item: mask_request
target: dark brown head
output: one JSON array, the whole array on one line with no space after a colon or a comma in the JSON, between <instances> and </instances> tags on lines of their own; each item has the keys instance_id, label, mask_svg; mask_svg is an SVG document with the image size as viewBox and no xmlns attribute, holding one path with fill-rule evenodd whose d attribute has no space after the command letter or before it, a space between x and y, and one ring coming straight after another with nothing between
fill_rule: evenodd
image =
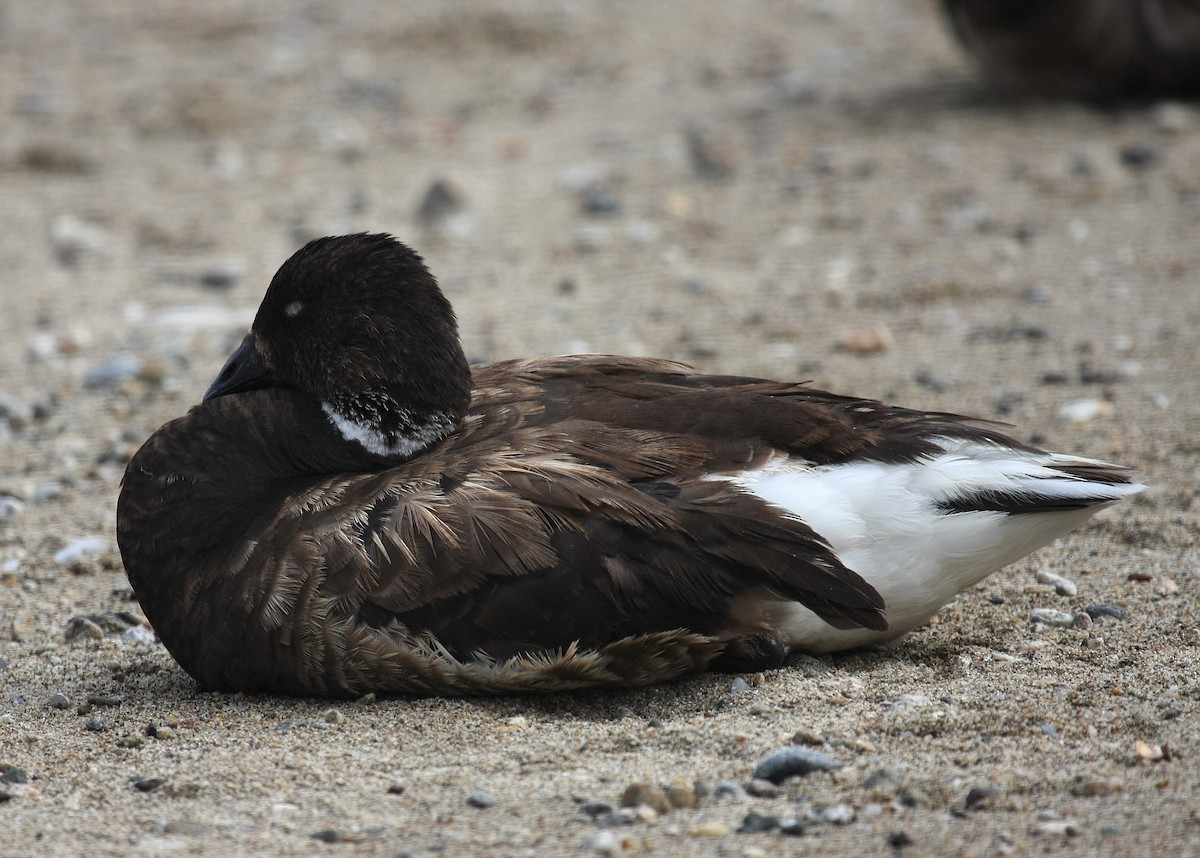
<instances>
[{"instance_id":1,"label":"dark brown head","mask_svg":"<svg viewBox=\"0 0 1200 858\"><path fill-rule=\"evenodd\" d=\"M387 234L360 234L321 238L308 243L283 264L269 286L249 333L205 394L205 399L279 385L314 395L341 434L378 456L412 456L451 433L465 414L471 395L471 374L460 344L454 312L419 255Z\"/></svg>"}]
</instances>

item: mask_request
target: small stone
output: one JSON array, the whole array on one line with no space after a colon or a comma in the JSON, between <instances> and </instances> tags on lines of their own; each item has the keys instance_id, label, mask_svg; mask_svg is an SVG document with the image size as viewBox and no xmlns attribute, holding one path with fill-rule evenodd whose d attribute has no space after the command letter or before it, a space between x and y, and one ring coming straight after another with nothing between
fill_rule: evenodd
<instances>
[{"instance_id":1,"label":"small stone","mask_svg":"<svg viewBox=\"0 0 1200 858\"><path fill-rule=\"evenodd\" d=\"M1102 797L1118 792L1123 788L1120 781L1116 779L1097 779L1084 781L1071 787L1071 794L1080 797Z\"/></svg>"},{"instance_id":2,"label":"small stone","mask_svg":"<svg viewBox=\"0 0 1200 858\"><path fill-rule=\"evenodd\" d=\"M889 835L888 840L888 845L892 848L898 850L914 844L914 838L902 829L893 829Z\"/></svg>"},{"instance_id":3,"label":"small stone","mask_svg":"<svg viewBox=\"0 0 1200 858\"><path fill-rule=\"evenodd\" d=\"M967 810L981 810L990 809L994 801L1001 793L996 787L972 787L968 792L964 801L964 805Z\"/></svg>"},{"instance_id":4,"label":"small stone","mask_svg":"<svg viewBox=\"0 0 1200 858\"><path fill-rule=\"evenodd\" d=\"M776 816L750 812L744 818L741 825L738 829L738 833L757 833L774 830L779 827L780 821Z\"/></svg>"},{"instance_id":5,"label":"small stone","mask_svg":"<svg viewBox=\"0 0 1200 858\"><path fill-rule=\"evenodd\" d=\"M620 212L620 204L614 196L602 187L592 186L584 192L581 205L584 213L593 216L613 216Z\"/></svg>"},{"instance_id":6,"label":"small stone","mask_svg":"<svg viewBox=\"0 0 1200 858\"><path fill-rule=\"evenodd\" d=\"M322 719L327 723L334 724L341 724L345 719L345 717L341 711L335 708L331 708L325 710L321 715Z\"/></svg>"},{"instance_id":7,"label":"small stone","mask_svg":"<svg viewBox=\"0 0 1200 858\"><path fill-rule=\"evenodd\" d=\"M793 818L784 821L780 824L779 829L782 835L795 837L804 835L806 830L805 823L801 820Z\"/></svg>"},{"instance_id":8,"label":"small stone","mask_svg":"<svg viewBox=\"0 0 1200 858\"><path fill-rule=\"evenodd\" d=\"M71 705L70 700L66 694L58 692L50 696L47 702L47 707L54 709L68 709Z\"/></svg>"},{"instance_id":9,"label":"small stone","mask_svg":"<svg viewBox=\"0 0 1200 858\"><path fill-rule=\"evenodd\" d=\"M853 822L856 817L856 813L853 807L847 804L841 803L822 808L817 812L816 817L822 822L830 824L845 825Z\"/></svg>"},{"instance_id":10,"label":"small stone","mask_svg":"<svg viewBox=\"0 0 1200 858\"><path fill-rule=\"evenodd\" d=\"M0 524L10 524L16 521L24 511L24 504L17 498L10 496L0 496Z\"/></svg>"},{"instance_id":11,"label":"small stone","mask_svg":"<svg viewBox=\"0 0 1200 858\"><path fill-rule=\"evenodd\" d=\"M757 798L773 798L779 795L780 789L779 785L769 780L758 778L754 778L748 782L745 788L747 794Z\"/></svg>"},{"instance_id":12,"label":"small stone","mask_svg":"<svg viewBox=\"0 0 1200 858\"><path fill-rule=\"evenodd\" d=\"M609 802L601 800L586 801L580 805L579 810L583 813L594 818L600 816L612 814L616 808Z\"/></svg>"},{"instance_id":13,"label":"small stone","mask_svg":"<svg viewBox=\"0 0 1200 858\"><path fill-rule=\"evenodd\" d=\"M1060 628L1069 628L1075 623L1075 616L1071 613L1048 608L1034 608L1030 614L1030 621L1033 622Z\"/></svg>"},{"instance_id":14,"label":"small stone","mask_svg":"<svg viewBox=\"0 0 1200 858\"><path fill-rule=\"evenodd\" d=\"M884 326L855 329L847 332L843 335L838 345L840 349L849 353L861 356L883 353L889 351L894 343L890 330Z\"/></svg>"},{"instance_id":15,"label":"small stone","mask_svg":"<svg viewBox=\"0 0 1200 858\"><path fill-rule=\"evenodd\" d=\"M842 766L826 753L799 748L794 746L776 751L758 763L754 771L753 778L767 780L779 785L790 776L803 776L815 771L830 771Z\"/></svg>"},{"instance_id":16,"label":"small stone","mask_svg":"<svg viewBox=\"0 0 1200 858\"><path fill-rule=\"evenodd\" d=\"M1050 820L1042 822L1035 826L1033 833L1048 836L1071 837L1078 835L1080 831L1076 822L1069 820Z\"/></svg>"},{"instance_id":17,"label":"small stone","mask_svg":"<svg viewBox=\"0 0 1200 858\"><path fill-rule=\"evenodd\" d=\"M162 787L166 780L160 777L155 777L151 778L145 778L134 781L134 787L139 791L144 793L154 791Z\"/></svg>"},{"instance_id":18,"label":"small stone","mask_svg":"<svg viewBox=\"0 0 1200 858\"><path fill-rule=\"evenodd\" d=\"M406 790L406 785L400 782L393 782L388 787L386 792L390 795L402 796Z\"/></svg>"},{"instance_id":19,"label":"small stone","mask_svg":"<svg viewBox=\"0 0 1200 858\"><path fill-rule=\"evenodd\" d=\"M666 797L672 808L680 809L696 807L697 801L694 786L683 780L677 780L666 788Z\"/></svg>"},{"instance_id":20,"label":"small stone","mask_svg":"<svg viewBox=\"0 0 1200 858\"><path fill-rule=\"evenodd\" d=\"M1163 577L1158 580L1155 591L1158 595L1165 596L1173 595L1177 593L1179 588L1176 582L1172 578Z\"/></svg>"},{"instance_id":21,"label":"small stone","mask_svg":"<svg viewBox=\"0 0 1200 858\"><path fill-rule=\"evenodd\" d=\"M311 834L309 838L328 844L335 844L343 842L343 837L336 829L323 829Z\"/></svg>"},{"instance_id":22,"label":"small stone","mask_svg":"<svg viewBox=\"0 0 1200 858\"><path fill-rule=\"evenodd\" d=\"M1154 119L1159 128L1167 133L1178 134L1189 131L1195 124L1195 115L1189 106L1180 103L1170 102L1165 102L1158 105L1153 111Z\"/></svg>"},{"instance_id":23,"label":"small stone","mask_svg":"<svg viewBox=\"0 0 1200 858\"><path fill-rule=\"evenodd\" d=\"M424 228L444 230L459 236L470 234L474 227L474 220L466 210L465 199L459 190L447 180L437 179L428 186L418 207L417 218Z\"/></svg>"},{"instance_id":24,"label":"small stone","mask_svg":"<svg viewBox=\"0 0 1200 858\"><path fill-rule=\"evenodd\" d=\"M694 836L705 837L721 837L730 834L730 826L726 823L718 821L710 821L699 824L688 832Z\"/></svg>"},{"instance_id":25,"label":"small stone","mask_svg":"<svg viewBox=\"0 0 1200 858\"><path fill-rule=\"evenodd\" d=\"M658 813L668 813L671 807L666 794L658 785L646 782L635 782L626 787L620 800L620 807L637 807L643 805L649 806Z\"/></svg>"},{"instance_id":26,"label":"small stone","mask_svg":"<svg viewBox=\"0 0 1200 858\"><path fill-rule=\"evenodd\" d=\"M176 736L174 729L166 725L158 725L151 723L146 726L143 732L149 737L161 740L169 740Z\"/></svg>"},{"instance_id":27,"label":"small stone","mask_svg":"<svg viewBox=\"0 0 1200 858\"><path fill-rule=\"evenodd\" d=\"M203 270L198 277L199 284L206 288L220 290L229 290L245 275L245 269L243 265L233 262L224 264L211 266Z\"/></svg>"},{"instance_id":28,"label":"small stone","mask_svg":"<svg viewBox=\"0 0 1200 858\"><path fill-rule=\"evenodd\" d=\"M1077 595L1077 587L1075 583L1064 577L1056 574L1047 570L1039 570L1036 574L1036 580L1040 583L1053 586L1056 593L1064 596L1073 597Z\"/></svg>"},{"instance_id":29,"label":"small stone","mask_svg":"<svg viewBox=\"0 0 1200 858\"><path fill-rule=\"evenodd\" d=\"M88 618L76 616L70 619L63 633L63 637L66 642L87 641L97 641L103 639L105 633L99 625Z\"/></svg>"},{"instance_id":30,"label":"small stone","mask_svg":"<svg viewBox=\"0 0 1200 858\"><path fill-rule=\"evenodd\" d=\"M482 809L493 807L496 803L496 799L492 793L486 790L478 790L467 795L467 803L472 807Z\"/></svg>"},{"instance_id":31,"label":"small stone","mask_svg":"<svg viewBox=\"0 0 1200 858\"><path fill-rule=\"evenodd\" d=\"M581 845L583 850L603 855L614 855L621 851L620 843L616 835L611 830L603 829L590 834Z\"/></svg>"},{"instance_id":32,"label":"small stone","mask_svg":"<svg viewBox=\"0 0 1200 858\"><path fill-rule=\"evenodd\" d=\"M1162 153L1160 149L1152 144L1140 142L1125 145L1121 147L1119 154L1122 164L1133 169L1144 169L1154 165L1162 159Z\"/></svg>"},{"instance_id":33,"label":"small stone","mask_svg":"<svg viewBox=\"0 0 1200 858\"><path fill-rule=\"evenodd\" d=\"M115 387L123 382L138 378L143 372L146 363L139 357L135 355L121 355L105 361L88 372L84 378L84 386L89 389L102 389Z\"/></svg>"},{"instance_id":34,"label":"small stone","mask_svg":"<svg viewBox=\"0 0 1200 858\"><path fill-rule=\"evenodd\" d=\"M735 694L739 694L750 690L750 686L742 677L737 677L732 681L730 688L731 693Z\"/></svg>"},{"instance_id":35,"label":"small stone","mask_svg":"<svg viewBox=\"0 0 1200 858\"><path fill-rule=\"evenodd\" d=\"M144 739L140 735L134 734L128 734L117 739L115 743L117 747L128 749L136 749L141 748L144 744Z\"/></svg>"},{"instance_id":36,"label":"small stone","mask_svg":"<svg viewBox=\"0 0 1200 858\"><path fill-rule=\"evenodd\" d=\"M96 706L107 707L113 707L118 706L123 702L123 698L113 695L88 694L86 698L88 702Z\"/></svg>"},{"instance_id":37,"label":"small stone","mask_svg":"<svg viewBox=\"0 0 1200 858\"><path fill-rule=\"evenodd\" d=\"M1101 618L1111 618L1121 620L1127 619L1127 612L1125 608L1119 605L1113 604L1101 604L1084 609L1087 615L1094 620L1098 620Z\"/></svg>"},{"instance_id":38,"label":"small stone","mask_svg":"<svg viewBox=\"0 0 1200 858\"><path fill-rule=\"evenodd\" d=\"M121 639L123 642L146 646L156 645L157 641L155 633L147 627L139 624L126 629L121 635Z\"/></svg>"},{"instance_id":39,"label":"small stone","mask_svg":"<svg viewBox=\"0 0 1200 858\"><path fill-rule=\"evenodd\" d=\"M27 773L22 769L15 766L9 766L0 771L0 783L5 784L26 784L29 780Z\"/></svg>"},{"instance_id":40,"label":"small stone","mask_svg":"<svg viewBox=\"0 0 1200 858\"><path fill-rule=\"evenodd\" d=\"M107 537L85 537L77 540L56 552L53 558L55 563L62 566L68 566L89 559L96 558L110 550L111 542Z\"/></svg>"},{"instance_id":41,"label":"small stone","mask_svg":"<svg viewBox=\"0 0 1200 858\"><path fill-rule=\"evenodd\" d=\"M800 728L793 734L791 742L796 745L820 746L825 744L825 738L820 734L805 728Z\"/></svg>"},{"instance_id":42,"label":"small stone","mask_svg":"<svg viewBox=\"0 0 1200 858\"><path fill-rule=\"evenodd\" d=\"M102 732L106 730L107 726L103 720L98 716L93 716L86 722L85 727L88 731L97 732Z\"/></svg>"},{"instance_id":43,"label":"small stone","mask_svg":"<svg viewBox=\"0 0 1200 858\"><path fill-rule=\"evenodd\" d=\"M689 124L684 130L686 148L693 173L700 178L712 180L722 180L731 176L736 171L736 160L732 152L726 147L716 142L707 130L695 124Z\"/></svg>"},{"instance_id":44,"label":"small stone","mask_svg":"<svg viewBox=\"0 0 1200 858\"><path fill-rule=\"evenodd\" d=\"M1164 759L1164 752L1162 747L1158 745L1151 745L1141 740L1135 741L1135 752L1140 759L1156 762Z\"/></svg>"},{"instance_id":45,"label":"small stone","mask_svg":"<svg viewBox=\"0 0 1200 858\"><path fill-rule=\"evenodd\" d=\"M749 796L745 789L739 784L730 780L719 781L713 790L713 797L717 799L723 799L746 800Z\"/></svg>"},{"instance_id":46,"label":"small stone","mask_svg":"<svg viewBox=\"0 0 1200 858\"><path fill-rule=\"evenodd\" d=\"M50 239L55 252L60 261L67 265L75 264L84 253L101 253L110 246L110 235L108 230L97 222L69 214L57 215L52 221L50 228Z\"/></svg>"},{"instance_id":47,"label":"small stone","mask_svg":"<svg viewBox=\"0 0 1200 858\"><path fill-rule=\"evenodd\" d=\"M1060 417L1075 423L1087 423L1098 418L1111 416L1113 409L1112 404L1105 400L1087 399L1069 402L1061 405L1058 412Z\"/></svg>"}]
</instances>

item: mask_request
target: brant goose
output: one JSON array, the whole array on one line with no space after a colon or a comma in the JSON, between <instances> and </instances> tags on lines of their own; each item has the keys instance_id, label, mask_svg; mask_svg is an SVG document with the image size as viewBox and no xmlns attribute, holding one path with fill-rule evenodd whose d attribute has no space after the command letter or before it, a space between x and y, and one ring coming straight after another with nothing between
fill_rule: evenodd
<instances>
[{"instance_id":1,"label":"brant goose","mask_svg":"<svg viewBox=\"0 0 1200 858\"><path fill-rule=\"evenodd\" d=\"M1189 97L1200 94L1200 3L1193 0L953 0L942 0L943 11L960 43L1001 87L1028 94L1086 99L1100 102L1161 96Z\"/></svg>"},{"instance_id":2,"label":"brant goose","mask_svg":"<svg viewBox=\"0 0 1200 858\"><path fill-rule=\"evenodd\" d=\"M389 235L357 235L315 239L292 256L273 278L250 331L195 409L157 430L128 464L117 508L117 538L130 582L150 622L174 658L206 688L310 695L510 693L655 683L705 669L754 670L781 665L790 649L819 653L891 641L920 625L963 589L1081 524L1099 509L1143 488L1125 467L1036 450L961 416L915 411L778 381L702 374L668 361L595 355L518 360L468 368L451 307L419 256Z\"/></svg>"}]
</instances>

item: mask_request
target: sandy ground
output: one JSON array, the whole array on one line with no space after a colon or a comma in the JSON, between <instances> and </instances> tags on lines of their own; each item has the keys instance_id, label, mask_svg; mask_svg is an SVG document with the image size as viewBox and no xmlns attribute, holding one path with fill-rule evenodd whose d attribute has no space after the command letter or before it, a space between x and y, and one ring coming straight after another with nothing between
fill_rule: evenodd
<instances>
[{"instance_id":1,"label":"sandy ground","mask_svg":"<svg viewBox=\"0 0 1200 858\"><path fill-rule=\"evenodd\" d=\"M1197 567L1200 280L1200 109L1172 104L1101 112L1072 104L1006 104L983 91L928 2L401 3L271 4L41 1L0 7L0 679L0 854L248 854L572 855L592 850L665 855L1197 854L1200 850ZM740 683L720 674L635 692L497 700L396 700L344 703L200 693L160 646L125 628L138 617L112 544L113 508L125 457L159 424L195 403L245 326L274 268L307 237L358 230L390 230L422 249L456 305L473 360L584 350L664 355L716 371L803 378L836 390L1010 421L1018 438L1141 467L1153 488L1074 535L979 585L895 649L812 659ZM698 808L623 816L581 803L617 803L629 783L747 782L758 759L797 740L831 755L842 768L788 781L776 797L702 799ZM808 821L804 836L735 832L749 813ZM1125 612L1062 629L1029 621L1037 607L1080 615L1105 604ZM1039 570L1071 579L1075 597L1036 583ZM449 185L451 203L420 205L438 180ZM495 805L474 808L467 796L484 789Z\"/></svg>"}]
</instances>

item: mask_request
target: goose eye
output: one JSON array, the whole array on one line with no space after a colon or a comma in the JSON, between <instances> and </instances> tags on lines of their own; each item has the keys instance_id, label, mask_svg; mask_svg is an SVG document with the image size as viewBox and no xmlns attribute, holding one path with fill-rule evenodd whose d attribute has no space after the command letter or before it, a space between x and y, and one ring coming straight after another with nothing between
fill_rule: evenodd
<instances>
[{"instance_id":1,"label":"goose eye","mask_svg":"<svg viewBox=\"0 0 1200 858\"><path fill-rule=\"evenodd\" d=\"M299 314L303 309L303 304L299 301L292 301L284 307L285 316L289 318L293 318Z\"/></svg>"}]
</instances>

